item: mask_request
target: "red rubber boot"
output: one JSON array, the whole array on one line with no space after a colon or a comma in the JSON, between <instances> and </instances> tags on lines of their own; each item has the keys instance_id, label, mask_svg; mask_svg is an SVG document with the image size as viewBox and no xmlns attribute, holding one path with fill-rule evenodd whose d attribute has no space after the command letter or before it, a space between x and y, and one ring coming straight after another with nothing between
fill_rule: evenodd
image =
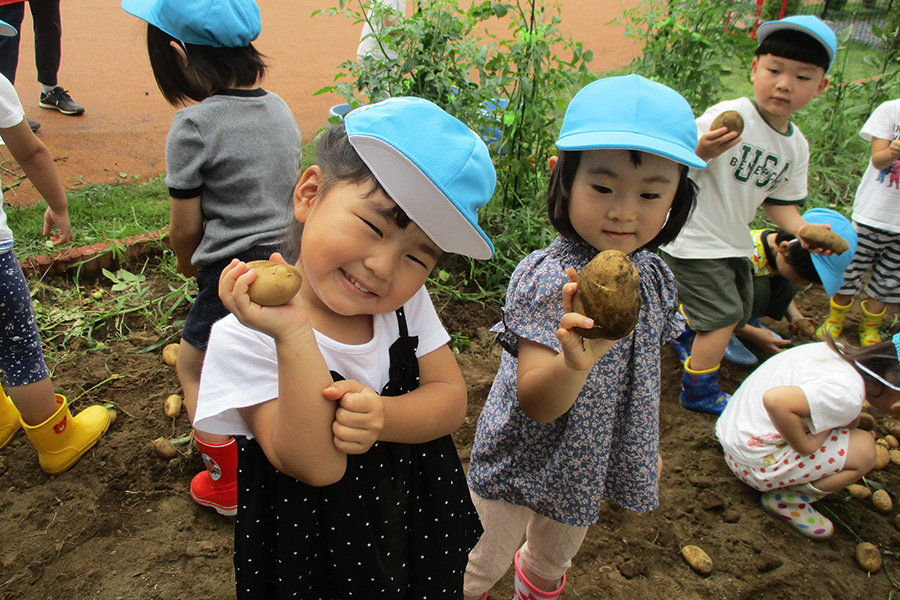
<instances>
[{"instance_id":1,"label":"red rubber boot","mask_svg":"<svg viewBox=\"0 0 900 600\"><path fill-rule=\"evenodd\" d=\"M237 484L236 473L238 457L236 441L232 438L225 443L217 444L206 442L195 436L195 440L202 454L206 469L195 476L191 483L191 496L198 504L213 508L220 514L226 516L234 516L237 512Z\"/></svg>"}]
</instances>

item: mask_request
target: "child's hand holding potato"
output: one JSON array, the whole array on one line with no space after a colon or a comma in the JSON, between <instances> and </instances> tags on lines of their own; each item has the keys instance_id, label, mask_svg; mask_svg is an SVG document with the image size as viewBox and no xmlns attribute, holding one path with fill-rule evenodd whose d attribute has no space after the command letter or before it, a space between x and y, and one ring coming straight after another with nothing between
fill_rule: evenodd
<instances>
[{"instance_id":1,"label":"child's hand holding potato","mask_svg":"<svg viewBox=\"0 0 900 600\"><path fill-rule=\"evenodd\" d=\"M560 341L567 365L575 371L589 370L614 345L615 340L582 337L575 329L591 330L594 326L594 321L586 316L575 311L573 305L574 296L577 290L578 275L574 268L570 268L566 270L570 282L563 286L563 300L564 314L560 322L560 327L557 332L557 337Z\"/></svg>"}]
</instances>

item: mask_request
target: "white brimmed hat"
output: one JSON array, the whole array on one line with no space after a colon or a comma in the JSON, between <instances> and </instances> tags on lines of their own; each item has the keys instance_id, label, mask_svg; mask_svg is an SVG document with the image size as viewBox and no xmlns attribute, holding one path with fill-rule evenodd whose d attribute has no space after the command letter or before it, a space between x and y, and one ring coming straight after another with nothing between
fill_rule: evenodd
<instances>
[{"instance_id":1,"label":"white brimmed hat","mask_svg":"<svg viewBox=\"0 0 900 600\"><path fill-rule=\"evenodd\" d=\"M707 165L696 153L698 137L696 122L690 105L679 93L664 85L635 74L624 76L609 77L592 82L577 92L568 105L556 146L562 150L625 149L642 151L664 157L693 168L702 169Z\"/></svg>"},{"instance_id":2,"label":"white brimmed hat","mask_svg":"<svg viewBox=\"0 0 900 600\"><path fill-rule=\"evenodd\" d=\"M9 24L4 21L0 20L0 36L12 37L18 34L17 30L13 26Z\"/></svg>"},{"instance_id":3,"label":"white brimmed hat","mask_svg":"<svg viewBox=\"0 0 900 600\"><path fill-rule=\"evenodd\" d=\"M460 121L429 101L420 98L398 97L355 109L345 116L344 123L349 141L394 202L444 251L461 254L478 259L489 259L493 253L493 244L478 224L477 210L491 199L496 183L496 173L487 148L481 138Z\"/></svg>"}]
</instances>

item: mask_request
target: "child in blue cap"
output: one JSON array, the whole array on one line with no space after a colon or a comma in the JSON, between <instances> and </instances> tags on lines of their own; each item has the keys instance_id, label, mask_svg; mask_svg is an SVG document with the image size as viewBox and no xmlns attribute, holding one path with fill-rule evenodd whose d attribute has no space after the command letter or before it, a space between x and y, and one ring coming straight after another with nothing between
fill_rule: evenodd
<instances>
[{"instance_id":1,"label":"child in blue cap","mask_svg":"<svg viewBox=\"0 0 900 600\"><path fill-rule=\"evenodd\" d=\"M856 427L865 401L882 413L900 415L900 333L891 340L867 347L838 346L827 334L825 342L800 345L770 357L743 381L716 422L716 434L723 448L728 466L740 480L762 493L760 499L763 509L784 520L804 535L815 540L828 539L835 530L831 522L811 505L828 494L844 489L871 471L876 463L875 442L870 432Z\"/></svg>"},{"instance_id":2,"label":"child in blue cap","mask_svg":"<svg viewBox=\"0 0 900 600\"><path fill-rule=\"evenodd\" d=\"M860 290L864 276L868 274L865 292L867 298L861 301L861 318L857 333L860 345L871 345L881 341L881 327L888 305L897 306L900 301L900 188L900 98L885 102L878 106L862 127L859 135L870 142L870 158L856 192L851 218L859 236L859 249L852 263L848 266L841 289L831 297L829 316L819 330L820 337L827 331L835 340L840 336L856 295Z\"/></svg>"},{"instance_id":3,"label":"child in blue cap","mask_svg":"<svg viewBox=\"0 0 900 600\"><path fill-rule=\"evenodd\" d=\"M749 226L760 204L775 225L795 236L807 224L796 208L807 198L808 143L790 117L825 90L828 81L826 75L833 61L837 45L835 34L817 16L801 15L761 24L757 32L759 46L751 66L753 97L726 101L709 108L696 122L700 133L697 152L710 166L696 177L700 192L695 213L678 238L661 248L663 256L678 281L679 295L692 329L696 332L691 355L685 360L680 403L686 409L720 415L729 397L718 386L719 366L734 328L748 323L752 304L752 276L750 258L754 249ZM717 116L726 111L737 111L744 121L742 134L723 128L708 130Z\"/></svg>"},{"instance_id":4,"label":"child in blue cap","mask_svg":"<svg viewBox=\"0 0 900 600\"><path fill-rule=\"evenodd\" d=\"M605 497L628 509L645 512L658 506L659 446L660 347L681 332L684 322L678 311L675 279L660 258L650 251L678 235L694 205L697 189L688 176L689 168L702 169L706 164L696 155L697 133L690 105L672 89L635 75L597 80L579 91L569 103L556 145L561 152L550 160L552 172L548 195L549 216L560 235L548 247L534 252L515 267L501 321L493 328L503 349L500 367L478 422L467 479L485 532L469 558L464 589L466 598L481 599L514 563L516 598L556 598L562 593L566 573ZM640 275L641 309L635 331L619 341L581 337L576 328L592 329L594 321L572 309L579 273L598 252L615 249L628 255Z\"/></svg>"},{"instance_id":5,"label":"child in blue cap","mask_svg":"<svg viewBox=\"0 0 900 600\"><path fill-rule=\"evenodd\" d=\"M322 135L316 149L316 164L304 171L293 194L296 243L287 252L303 279L298 295L285 306L263 307L250 301L247 291L257 274L235 259L222 273L218 291L232 314L214 325L202 374L196 426L221 435L243 436L238 467L239 505L235 535L236 598L344 598L387 599L460 598L467 555L481 531L451 435L464 422L467 406L466 385L424 284L443 251L486 260L494 247L478 225L476 210L490 200L497 180L488 150L477 134L429 101L412 98L395 98L354 110Z\"/></svg>"},{"instance_id":6,"label":"child in blue cap","mask_svg":"<svg viewBox=\"0 0 900 600\"><path fill-rule=\"evenodd\" d=\"M192 104L176 112L166 142L166 181L171 198L169 237L180 273L197 278L198 292L184 325L176 366L188 415L193 423L201 370L212 324L228 313L217 294L219 274L234 256L246 261L268 258L288 229L284 218L301 161L301 134L291 111L280 97L259 87L267 69L263 57L252 44L261 30L260 11L254 0L122 0L122 9L147 22L147 47L153 73L163 95L171 105ZM237 512L236 462L237 450L234 439L194 429L194 435L206 467L190 482L193 500L226 516Z\"/></svg>"}]
</instances>

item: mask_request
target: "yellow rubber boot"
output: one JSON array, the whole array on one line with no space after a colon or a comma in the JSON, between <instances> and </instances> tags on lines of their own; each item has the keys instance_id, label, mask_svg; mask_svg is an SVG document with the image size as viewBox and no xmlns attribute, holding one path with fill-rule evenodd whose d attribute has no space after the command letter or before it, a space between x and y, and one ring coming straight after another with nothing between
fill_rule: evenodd
<instances>
[{"instance_id":1,"label":"yellow rubber boot","mask_svg":"<svg viewBox=\"0 0 900 600\"><path fill-rule=\"evenodd\" d=\"M6 446L20 427L20 415L11 400L0 386L0 449Z\"/></svg>"},{"instance_id":2,"label":"yellow rubber boot","mask_svg":"<svg viewBox=\"0 0 900 600\"><path fill-rule=\"evenodd\" d=\"M866 301L861 302L862 314L862 318L858 330L858 334L860 345L864 347L876 344L882 341L881 337L880 328L883 318L886 313L886 306L880 313L874 314L868 311Z\"/></svg>"},{"instance_id":3,"label":"yellow rubber boot","mask_svg":"<svg viewBox=\"0 0 900 600\"><path fill-rule=\"evenodd\" d=\"M22 426L29 439L38 452L40 465L45 472L52 475L61 474L73 466L99 439L107 429L109 424L109 412L101 406L92 406L72 417L65 396L56 394L58 409L47 421L35 426L31 426L20 420Z\"/></svg>"},{"instance_id":4,"label":"yellow rubber boot","mask_svg":"<svg viewBox=\"0 0 900 600\"><path fill-rule=\"evenodd\" d=\"M832 297L830 300L830 311L827 320L816 330L816 337L820 339L824 339L826 330L833 339L838 339L842 332L846 318L849 313L852 306L852 302L845 306L837 304Z\"/></svg>"}]
</instances>

